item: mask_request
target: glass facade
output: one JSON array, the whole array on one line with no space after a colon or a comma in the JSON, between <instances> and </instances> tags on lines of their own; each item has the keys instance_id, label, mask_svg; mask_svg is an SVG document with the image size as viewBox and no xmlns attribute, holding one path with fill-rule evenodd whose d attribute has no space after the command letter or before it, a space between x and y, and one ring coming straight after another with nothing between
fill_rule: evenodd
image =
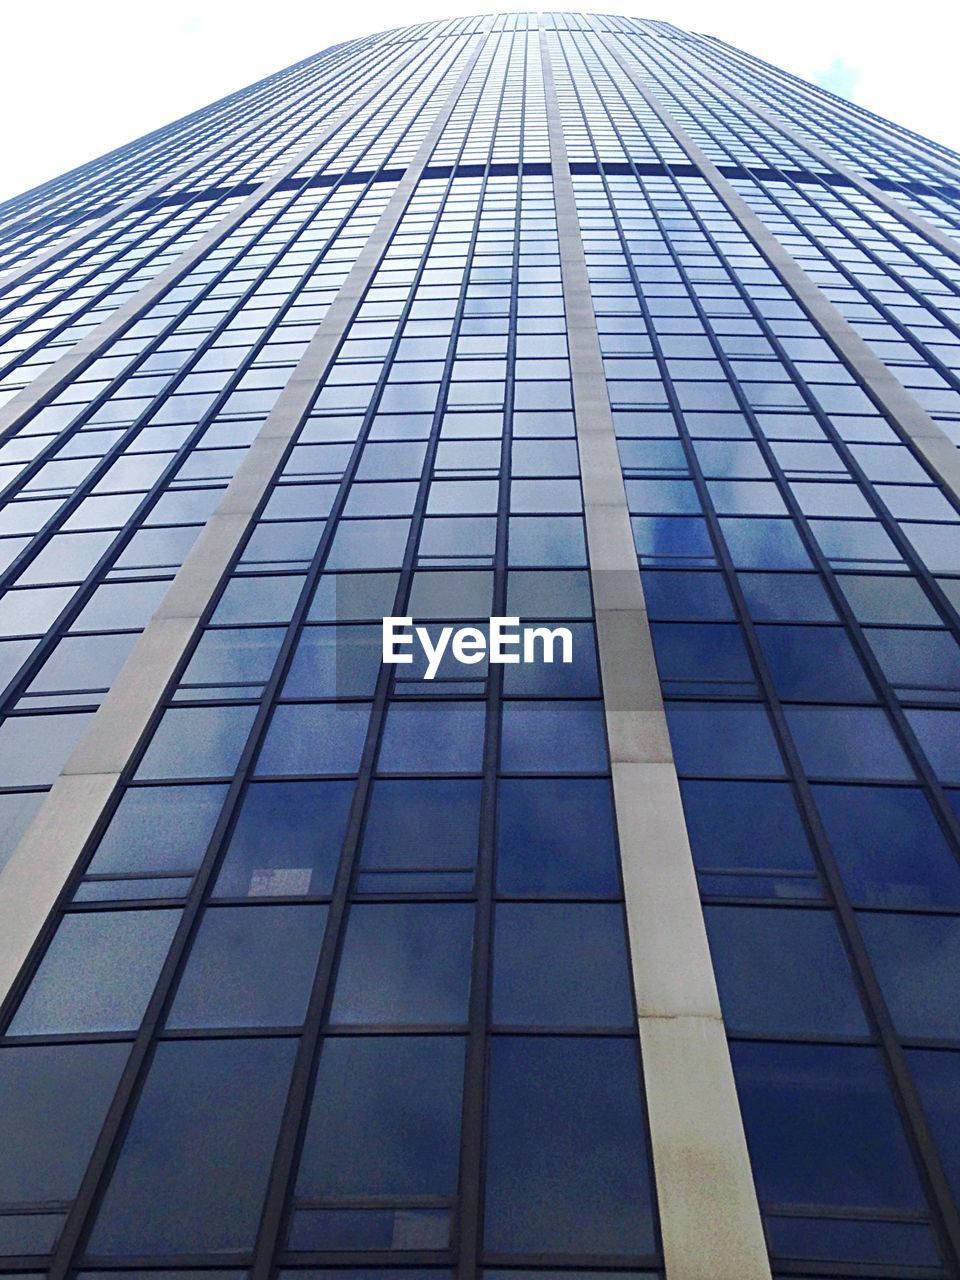
<instances>
[{"instance_id":1,"label":"glass facade","mask_svg":"<svg viewBox=\"0 0 960 1280\"><path fill-rule=\"evenodd\" d=\"M565 14L512 14L427 23L336 46L0 207L0 1209L0 1278L378 1280L701 1280L959 1280L960 1238L960 157L714 40L653 21ZM514 664L380 660L384 617L411 616L432 635L506 615L572 634L572 662Z\"/></svg>"}]
</instances>

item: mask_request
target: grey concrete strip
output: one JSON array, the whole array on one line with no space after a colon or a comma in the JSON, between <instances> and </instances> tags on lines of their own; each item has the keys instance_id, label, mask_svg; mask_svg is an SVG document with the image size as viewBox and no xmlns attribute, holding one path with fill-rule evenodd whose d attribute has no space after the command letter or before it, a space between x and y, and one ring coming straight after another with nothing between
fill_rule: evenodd
<instances>
[{"instance_id":1,"label":"grey concrete strip","mask_svg":"<svg viewBox=\"0 0 960 1280\"><path fill-rule=\"evenodd\" d=\"M582 240L546 34L540 40L586 526L595 603L598 646L624 884L644 1080L667 1280L769 1280L770 1269L672 754L618 454Z\"/></svg>"},{"instance_id":2,"label":"grey concrete strip","mask_svg":"<svg viewBox=\"0 0 960 1280\"><path fill-rule=\"evenodd\" d=\"M171 186L201 169L250 133L253 128L257 128L281 116L294 105L288 101L270 116L256 117L197 154L191 156L178 168L161 176L156 182L145 188L140 188L130 197L99 218L84 224L75 232L14 267L0 278L0 298L16 286L71 249L109 226L153 197L160 195Z\"/></svg>"},{"instance_id":3,"label":"grey concrete strip","mask_svg":"<svg viewBox=\"0 0 960 1280\"><path fill-rule=\"evenodd\" d=\"M247 530L315 396L428 161L482 51L486 37L471 37L463 69L301 360L234 477L112 687L0 875L0 1002L5 998L66 881L87 844L122 773L141 740L172 676L197 632L206 607L232 561Z\"/></svg>"},{"instance_id":4,"label":"grey concrete strip","mask_svg":"<svg viewBox=\"0 0 960 1280\"><path fill-rule=\"evenodd\" d=\"M960 262L960 242L927 220L842 162L832 154L803 135L755 98L749 96L712 70L707 70L701 61L693 68L697 74L710 81L726 95L741 104L749 113L758 117L831 170L851 183L855 188L902 221L953 259Z\"/></svg>"},{"instance_id":5,"label":"grey concrete strip","mask_svg":"<svg viewBox=\"0 0 960 1280\"><path fill-rule=\"evenodd\" d=\"M361 108L404 72L417 56L416 52L398 66L394 64L375 80L371 90L359 104L353 97L319 138L315 138L263 182L245 200L177 258L150 283L82 339L67 353L46 369L26 388L0 408L0 441L13 432L39 407L63 388L110 343L116 339L167 291L182 279L253 212L271 196L277 187L335 135Z\"/></svg>"},{"instance_id":6,"label":"grey concrete strip","mask_svg":"<svg viewBox=\"0 0 960 1280\"><path fill-rule=\"evenodd\" d=\"M675 121L614 40L600 35L605 46L743 230L813 322L886 413L894 427L918 450L938 479L956 498L960 499L960 451L905 388L745 202L707 156Z\"/></svg>"}]
</instances>

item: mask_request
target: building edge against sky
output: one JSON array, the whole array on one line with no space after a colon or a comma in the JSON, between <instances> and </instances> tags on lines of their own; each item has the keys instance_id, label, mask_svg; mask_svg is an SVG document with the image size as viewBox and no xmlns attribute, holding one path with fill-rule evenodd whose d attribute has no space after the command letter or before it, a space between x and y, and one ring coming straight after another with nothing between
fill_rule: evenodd
<instances>
[{"instance_id":1,"label":"building edge against sky","mask_svg":"<svg viewBox=\"0 0 960 1280\"><path fill-rule=\"evenodd\" d=\"M0 814L0 1275L447 1276L592 1273L673 1280L960 1277L960 461L960 157L715 40L655 21L573 14L511 14L419 24L336 46L0 207ZM380 619L410 614L431 628L509 614L571 628L576 658L569 666L397 668L380 665Z\"/></svg>"}]
</instances>

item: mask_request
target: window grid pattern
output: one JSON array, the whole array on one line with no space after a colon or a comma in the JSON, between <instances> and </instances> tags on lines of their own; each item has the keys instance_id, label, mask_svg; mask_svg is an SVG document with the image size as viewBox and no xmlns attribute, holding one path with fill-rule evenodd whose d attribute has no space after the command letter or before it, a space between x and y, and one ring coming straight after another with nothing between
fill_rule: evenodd
<instances>
[{"instance_id":1,"label":"window grid pattern","mask_svg":"<svg viewBox=\"0 0 960 1280\"><path fill-rule=\"evenodd\" d=\"M236 194L223 199L198 221L196 212L187 211L174 216L187 224L173 242L163 242L157 247L164 252L150 253L150 245L137 244L134 259L137 269L127 277L121 274L117 285L94 292L89 306L84 298L75 311L61 293L55 305L30 321L19 317L6 346L12 357L0 372L0 395L7 399L32 380L157 275L192 243L230 213L269 173L265 169ZM400 94L381 91L373 96L365 114L382 113L376 127L389 130L402 112L415 112L428 122L426 107L433 92L444 92L444 78L461 49L445 44L418 49L416 57L401 59L404 82ZM376 159L367 149L353 141L364 130L351 119L338 129L326 148L328 163L313 154L286 182L292 189L323 176L326 181L329 162L349 170L357 160ZM321 133L344 102L358 87L355 82L313 128ZM307 144L299 137L293 150ZM199 197L202 202L207 188L201 186ZM378 73L384 70L382 61L375 64ZM388 66L397 59L387 59Z\"/></svg>"},{"instance_id":2,"label":"window grid pattern","mask_svg":"<svg viewBox=\"0 0 960 1280\"><path fill-rule=\"evenodd\" d=\"M956 874L955 774L924 729L925 759L916 732L957 696L946 688L906 688L884 654L884 628L860 625L891 619L864 597L884 594L883 575L892 571L932 625L942 597L927 570L903 554L884 563L855 549L867 527L841 529L840 508L872 521L865 483L855 464L831 467L832 482L806 470L808 440L859 434L863 427L819 409L817 384L793 374L811 393L807 405L746 379L774 375L757 364L755 334L774 348L815 337L772 277L765 289L745 265L743 239L702 182L579 178L583 228L625 477L675 751L704 892L722 1002L730 1033L773 1255L801 1258L934 1265L940 1254L927 1228L919 1179L906 1173L906 1145L889 1098L880 1097L880 1066L858 1048L878 1041L903 1072L912 1044L894 1010L902 977L883 942L890 930L923 930L927 911L946 929L943 901L882 877L850 892L828 822L854 803L865 820L886 804L928 814L945 875ZM751 1106L761 1111L782 1087L781 1107L799 1124L817 1089L844 1072L842 1055L806 1046L847 1044L864 1097L851 1096L850 1106L869 1107L905 1160L894 1187L834 1188L837 1204L798 1177L779 1195L764 1190L764 1164L775 1163L751 1127ZM772 839L769 863L744 830L728 844L745 855L728 867L711 862L725 797L743 824L755 824L754 803L779 810L775 823L798 834L789 852ZM821 974L830 1008L798 1007L788 993L790 972ZM759 997L756 964L765 969L780 955L780 996ZM948 606L937 619L945 651L959 657L955 613ZM880 749L870 760L850 748L855 733L868 734ZM909 1080L901 1103L908 1120L918 1112ZM785 950L781 926L796 931L796 942ZM749 362L737 359L744 336L752 348ZM743 307L738 277L748 286L752 307ZM866 997L873 1028L858 1005L858 991ZM794 363L783 353L776 365L785 375ZM932 1043L950 1045L931 1022ZM796 1036L795 1062L782 1044ZM768 1052L751 1046L777 1039ZM735 743L751 747L739 760ZM843 491L857 503L836 502Z\"/></svg>"},{"instance_id":3,"label":"window grid pattern","mask_svg":"<svg viewBox=\"0 0 960 1280\"><path fill-rule=\"evenodd\" d=\"M187 1043L202 1077L212 1054L240 1055L281 1089L293 1063L293 1085L268 1186L264 1222L238 1204L234 1224L188 1227L169 1200L140 1232L123 1203L131 1173L122 1153L83 1244L89 1258L220 1252L293 1261L447 1263L508 1266L547 1259L562 1267L590 1259L653 1277L657 1259L635 1025L590 600L550 175L498 176L487 153L482 177L423 178L214 611L40 965L57 965L60 949L106 926L106 950L142 929L158 942L137 997L107 1018L112 1043L127 1043L147 1016L130 1053L153 1056L140 1093L131 1099L136 1134ZM514 606L546 622L569 621L578 634L579 662L532 680L519 670L427 684L416 669L393 682L379 663L379 614L409 608L431 625L462 612L480 620ZM252 928L270 952L264 929L297 930L305 949L290 1000L205 1008L203 967ZM91 1045L103 1017L54 1013L41 970L8 1026L8 1048ZM125 836L157 800L181 802L185 828L202 834L194 850L156 875L159 847L131 861ZM328 831L316 850L312 826L302 829L293 859L316 866L250 866L250 823L307 804ZM542 87L514 61L492 59L474 102L508 108L543 120ZM559 865L544 873L528 847L534 827L562 804L568 820L605 831L603 856L589 863L559 823L539 837ZM512 1168L559 1125L563 1146L519 1206ZM352 1172L336 1170L331 1153L364 1140L371 1145ZM527 1103L531 1133L515 1134L517 1100L533 1077L542 1082ZM200 749L192 766L169 737L183 732ZM584 1117L567 1118L573 1084L584 1091ZM436 1076L455 1105L439 1104L427 1087ZM403 1114L407 1147L390 1133ZM23 1230L23 1214L11 1213L8 1230ZM398 1096L379 1093L396 1073ZM163 1234L172 1212L178 1240ZM524 39L520 56L540 58Z\"/></svg>"},{"instance_id":4,"label":"window grid pattern","mask_svg":"<svg viewBox=\"0 0 960 1280\"><path fill-rule=\"evenodd\" d=\"M258 119L265 107L279 107L291 93L297 103L316 78L321 80L328 65L343 71L343 47L322 54L263 82L189 118L75 171L77 186L70 199L78 201L76 209L65 196L73 174L3 204L3 225L12 242L0 264L5 269L54 242L52 238L74 232L132 192L161 179L165 173L176 174L184 162L215 139ZM369 41L357 41L353 47L359 55ZM276 90L289 78L294 84L285 92ZM127 166L110 176L111 163ZM62 228L44 239L44 232L51 226ZM15 228L26 229L21 239L15 240ZM155 147L163 148L159 157L153 154ZM362 59L353 62L354 73ZM179 125L186 126L178 138ZM239 110L228 109L236 102Z\"/></svg>"},{"instance_id":5,"label":"window grid pattern","mask_svg":"<svg viewBox=\"0 0 960 1280\"><path fill-rule=\"evenodd\" d=\"M957 1280L960 980L960 515L957 503L787 290L613 54L613 46L915 399L957 443L958 262L728 93L725 78L941 230L957 229L956 163L948 153L720 45L661 23L577 14L499 14L422 24L332 49L0 208L1 270L84 226L91 233L14 284L1 301L0 398L15 396L314 142L251 212L0 445L0 866L34 815L271 413L405 174L414 191L198 632L2 1011L0 1048L0 1267L5 1275L323 1276L662 1277L662 1261L592 598L540 51L546 33L660 682L771 1261L777 1273L869 1280ZM381 617L408 614L430 634L504 614L574 634L574 663L529 666L381 664ZM471 71L443 128L432 127L467 64ZM133 211L118 212L134 191L167 182Z\"/></svg>"}]
</instances>

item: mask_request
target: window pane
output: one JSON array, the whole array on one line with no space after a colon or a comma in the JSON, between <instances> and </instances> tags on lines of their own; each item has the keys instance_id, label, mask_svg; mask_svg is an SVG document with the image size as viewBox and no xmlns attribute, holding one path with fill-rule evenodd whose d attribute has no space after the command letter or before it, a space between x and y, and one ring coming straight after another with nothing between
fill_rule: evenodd
<instances>
[{"instance_id":1,"label":"window pane","mask_svg":"<svg viewBox=\"0 0 960 1280\"><path fill-rule=\"evenodd\" d=\"M485 710L482 703L427 703L411 704L395 702L389 706L380 750L379 767L381 772L409 772L464 773L481 771Z\"/></svg>"},{"instance_id":2,"label":"window pane","mask_svg":"<svg viewBox=\"0 0 960 1280\"><path fill-rule=\"evenodd\" d=\"M324 906L284 906L218 907L206 909L190 951L167 1023L171 1028L299 1025L303 1019L317 963L327 912Z\"/></svg>"},{"instance_id":3,"label":"window pane","mask_svg":"<svg viewBox=\"0 0 960 1280\"><path fill-rule=\"evenodd\" d=\"M10 1035L21 1035L132 1030L140 1024L181 915L178 910L132 911L65 914L11 1024Z\"/></svg>"},{"instance_id":4,"label":"window pane","mask_svg":"<svg viewBox=\"0 0 960 1280\"><path fill-rule=\"evenodd\" d=\"M820 578L812 574L740 573L739 579L749 611L756 621L813 621L836 622L837 616Z\"/></svg>"},{"instance_id":5,"label":"window pane","mask_svg":"<svg viewBox=\"0 0 960 1280\"><path fill-rule=\"evenodd\" d=\"M875 695L844 631L837 627L759 626L756 630L780 698L812 701L875 701Z\"/></svg>"},{"instance_id":6,"label":"window pane","mask_svg":"<svg viewBox=\"0 0 960 1280\"><path fill-rule=\"evenodd\" d=\"M373 695L380 668L382 639L380 628L357 626L312 626L304 629L298 642L283 690L283 697L343 697Z\"/></svg>"},{"instance_id":7,"label":"window pane","mask_svg":"<svg viewBox=\"0 0 960 1280\"><path fill-rule=\"evenodd\" d=\"M102 838L88 869L92 873L167 871L190 872L198 868L209 843L227 791L226 786L200 785L192 786L134 787L126 790Z\"/></svg>"},{"instance_id":8,"label":"window pane","mask_svg":"<svg viewBox=\"0 0 960 1280\"><path fill-rule=\"evenodd\" d=\"M532 1026L629 1027L634 1021L622 907L618 904L567 904L501 903L496 907L493 978L493 1020L495 1024Z\"/></svg>"},{"instance_id":9,"label":"window pane","mask_svg":"<svg viewBox=\"0 0 960 1280\"><path fill-rule=\"evenodd\" d=\"M913 709L907 709L906 716L939 779L948 783L960 783L960 714L955 712Z\"/></svg>"},{"instance_id":10,"label":"window pane","mask_svg":"<svg viewBox=\"0 0 960 1280\"><path fill-rule=\"evenodd\" d=\"M849 894L855 903L876 906L960 905L960 867L922 792L913 788L817 785L812 790Z\"/></svg>"},{"instance_id":11,"label":"window pane","mask_svg":"<svg viewBox=\"0 0 960 1280\"><path fill-rule=\"evenodd\" d=\"M317 774L349 774L357 771L366 734L369 715L369 704L331 703L327 704L286 704L278 706L274 711L255 770L258 775Z\"/></svg>"},{"instance_id":12,"label":"window pane","mask_svg":"<svg viewBox=\"0 0 960 1280\"><path fill-rule=\"evenodd\" d=\"M497 877L499 893L521 896L588 895L614 895L620 892L612 800L609 782L603 779L543 779L502 779L499 786L499 818L497 856Z\"/></svg>"},{"instance_id":13,"label":"window pane","mask_svg":"<svg viewBox=\"0 0 960 1280\"><path fill-rule=\"evenodd\" d=\"M452 1196L456 1192L464 1053L464 1041L458 1037L393 1036L389 1037L329 1037L323 1046L297 1185L297 1194L303 1198L378 1196L388 1199L427 1195Z\"/></svg>"},{"instance_id":14,"label":"window pane","mask_svg":"<svg viewBox=\"0 0 960 1280\"><path fill-rule=\"evenodd\" d=\"M787 783L721 782L685 780L681 784L685 818L696 864L701 869L777 869L813 872L814 865L808 842L791 789Z\"/></svg>"},{"instance_id":15,"label":"window pane","mask_svg":"<svg viewBox=\"0 0 960 1280\"><path fill-rule=\"evenodd\" d=\"M752 666L738 626L726 624L703 624L654 622L651 631L663 694L748 696L756 691Z\"/></svg>"},{"instance_id":16,"label":"window pane","mask_svg":"<svg viewBox=\"0 0 960 1280\"><path fill-rule=\"evenodd\" d=\"M610 1039L495 1036L491 1050L484 1244L491 1251L605 1256L652 1252L654 1237L637 1049L630 1039Z\"/></svg>"},{"instance_id":17,"label":"window pane","mask_svg":"<svg viewBox=\"0 0 960 1280\"><path fill-rule=\"evenodd\" d=\"M136 773L138 779L230 777L234 772L256 714L254 706L219 706L198 708L173 708L165 711Z\"/></svg>"},{"instance_id":18,"label":"window pane","mask_svg":"<svg viewBox=\"0 0 960 1280\"><path fill-rule=\"evenodd\" d=\"M362 865L366 868L431 868L472 867L476 861L480 814L481 782L449 779L379 779L372 786L362 846Z\"/></svg>"},{"instance_id":19,"label":"window pane","mask_svg":"<svg viewBox=\"0 0 960 1280\"><path fill-rule=\"evenodd\" d=\"M732 705L681 703L667 703L666 711L677 769L680 774L730 776L745 775L776 776L784 771L765 709L759 705Z\"/></svg>"},{"instance_id":20,"label":"window pane","mask_svg":"<svg viewBox=\"0 0 960 1280\"><path fill-rule=\"evenodd\" d=\"M868 1035L868 1029L854 986L849 964L831 913L821 911L755 907L705 907L705 917L725 1021L729 1031L768 1034Z\"/></svg>"},{"instance_id":21,"label":"window pane","mask_svg":"<svg viewBox=\"0 0 960 1280\"><path fill-rule=\"evenodd\" d=\"M216 885L216 896L269 896L331 893L354 790L352 781L254 783L247 790Z\"/></svg>"},{"instance_id":22,"label":"window pane","mask_svg":"<svg viewBox=\"0 0 960 1280\"><path fill-rule=\"evenodd\" d=\"M0 1048L0 1095L5 1100L0 1110L0 1203L15 1205L71 1200L75 1195L123 1067L130 1046L115 1044L99 1044L16 1047Z\"/></svg>"},{"instance_id":23,"label":"window pane","mask_svg":"<svg viewBox=\"0 0 960 1280\"><path fill-rule=\"evenodd\" d=\"M720 574L707 572L674 572L649 570L642 574L643 586L648 612L652 619L682 619L712 621L733 621L734 612L724 580Z\"/></svg>"},{"instance_id":24,"label":"window pane","mask_svg":"<svg viewBox=\"0 0 960 1280\"><path fill-rule=\"evenodd\" d=\"M90 713L10 716L0 726L0 786L11 787L51 784L56 780L91 718Z\"/></svg>"},{"instance_id":25,"label":"window pane","mask_svg":"<svg viewBox=\"0 0 960 1280\"><path fill-rule=\"evenodd\" d=\"M879 709L855 707L786 706L784 712L804 769L809 775L826 777L912 779L913 772L883 711Z\"/></svg>"},{"instance_id":26,"label":"window pane","mask_svg":"<svg viewBox=\"0 0 960 1280\"><path fill-rule=\"evenodd\" d=\"M238 1039L160 1043L89 1241L91 1253L108 1255L219 1252L252 1248L296 1046L286 1039Z\"/></svg>"},{"instance_id":27,"label":"window pane","mask_svg":"<svg viewBox=\"0 0 960 1280\"><path fill-rule=\"evenodd\" d=\"M860 926L883 992L898 1030L905 1037L960 1039L960 1004L956 997L960 975L960 917L881 914L861 914Z\"/></svg>"},{"instance_id":28,"label":"window pane","mask_svg":"<svg viewBox=\"0 0 960 1280\"><path fill-rule=\"evenodd\" d=\"M2 869L32 821L46 794L42 792L11 792L0 795L0 871Z\"/></svg>"},{"instance_id":29,"label":"window pane","mask_svg":"<svg viewBox=\"0 0 960 1280\"><path fill-rule=\"evenodd\" d=\"M925 1209L923 1196L878 1055L874 1049L842 1046L736 1043L730 1046L759 1197L770 1204L894 1210Z\"/></svg>"},{"instance_id":30,"label":"window pane","mask_svg":"<svg viewBox=\"0 0 960 1280\"><path fill-rule=\"evenodd\" d=\"M937 1143L954 1196L960 1199L960 1054L953 1052L941 1052L926 1050L912 1050L906 1055L921 1097L923 1107Z\"/></svg>"},{"instance_id":31,"label":"window pane","mask_svg":"<svg viewBox=\"0 0 960 1280\"><path fill-rule=\"evenodd\" d=\"M354 906L351 910L336 983L331 1018L334 1023L410 1025L416 1023L447 1025L466 1021L474 909L468 904L403 903Z\"/></svg>"},{"instance_id":32,"label":"window pane","mask_svg":"<svg viewBox=\"0 0 960 1280\"><path fill-rule=\"evenodd\" d=\"M598 702L545 701L507 702L503 708L501 755L501 769L511 772L595 772L607 769L606 739L602 704Z\"/></svg>"}]
</instances>

